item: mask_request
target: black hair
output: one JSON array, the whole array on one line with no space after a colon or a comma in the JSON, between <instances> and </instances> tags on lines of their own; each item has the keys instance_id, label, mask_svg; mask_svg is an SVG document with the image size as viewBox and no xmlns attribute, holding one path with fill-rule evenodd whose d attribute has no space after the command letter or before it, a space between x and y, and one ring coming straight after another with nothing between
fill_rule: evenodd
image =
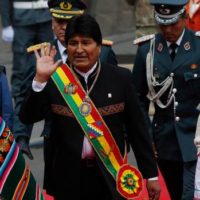
<instances>
[{"instance_id":1,"label":"black hair","mask_svg":"<svg viewBox=\"0 0 200 200\"><path fill-rule=\"evenodd\" d=\"M98 45L101 45L102 43L102 35L99 24L97 22L91 15L85 14L83 15L75 16L71 19L68 22L65 34L65 43L68 44L69 39L78 34L84 36L92 38Z\"/></svg>"}]
</instances>

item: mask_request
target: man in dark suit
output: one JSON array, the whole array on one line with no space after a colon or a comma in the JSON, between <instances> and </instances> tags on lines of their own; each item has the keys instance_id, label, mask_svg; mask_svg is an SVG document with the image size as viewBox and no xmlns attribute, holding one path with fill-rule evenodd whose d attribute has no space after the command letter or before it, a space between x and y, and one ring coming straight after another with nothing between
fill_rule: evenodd
<instances>
[{"instance_id":1,"label":"man in dark suit","mask_svg":"<svg viewBox=\"0 0 200 200\"><path fill-rule=\"evenodd\" d=\"M42 119L47 115L51 113L52 123L51 133L52 143L54 147L54 151L51 158L53 163L48 175L50 178L48 184L54 184L50 189L46 184L47 193L52 194L56 200L66 199L69 195L75 200L85 199L90 200L118 200L127 199L127 195L135 195L131 192L136 190L140 183L136 184L137 180L133 180L128 167L127 171L122 169L128 163L124 160L126 153L126 142L124 132L124 125L126 128L128 137L135 154L139 168L144 178L150 179L147 182L147 188L151 199L159 199L160 188L157 179L157 169L153 154L146 124L145 123L134 88L131 82L131 72L127 69L114 66L99 61L102 42L102 35L98 24L93 17L87 15L83 15L72 18L69 22L66 31L65 39L67 46L69 63L70 67L66 65L59 66L62 60L54 61L56 50L55 46L42 47L40 52L34 51L37 58L37 68L32 87L28 92L22 107L20 114L21 120L25 123L32 123ZM118 185L123 178L123 186ZM118 159L121 160L119 165Z\"/></svg>"},{"instance_id":2,"label":"man in dark suit","mask_svg":"<svg viewBox=\"0 0 200 200\"><path fill-rule=\"evenodd\" d=\"M55 46L57 50L57 53L54 60L62 59L62 62L65 63L67 59L67 51L65 43L65 39L64 37L67 24L72 17L74 16L83 14L85 12L86 6L82 1L78 0L79 1L69 0L48 0L48 6L52 16L52 29L56 37L56 39L52 42ZM17 118L18 116L20 107L27 89L30 85L35 74L35 62L31 59L27 69L25 71L25 79L22 84L21 90L20 91L20 95L18 95L18 99L16 108L15 112ZM31 135L31 131L27 132L19 131L25 129L22 127L33 127L22 124L19 119L18 126L18 131L14 132L17 141L22 151L27 154L30 159L34 159L28 145ZM116 56L112 48L112 41L104 40L101 42L103 43L100 58L102 62L105 62L117 66L117 61ZM50 125L50 120L46 120L45 123L42 135L45 137L47 141L51 126ZM70 3L71 7L64 7Z\"/></svg>"},{"instance_id":3,"label":"man in dark suit","mask_svg":"<svg viewBox=\"0 0 200 200\"><path fill-rule=\"evenodd\" d=\"M143 107L147 116L150 101L154 102L155 110L153 120L151 124L152 134L156 150L158 164L167 185L170 195L173 200L186 200L193 199L194 191L194 181L197 152L193 142L195 134L196 124L200 106L200 67L199 69L200 61L199 53L200 49L200 40L199 33L188 30L185 26L185 5L188 0L150 0L151 4L155 6L155 19L162 33L154 35L146 36L135 41L139 45L133 71L133 81L135 84Z\"/></svg>"}]
</instances>

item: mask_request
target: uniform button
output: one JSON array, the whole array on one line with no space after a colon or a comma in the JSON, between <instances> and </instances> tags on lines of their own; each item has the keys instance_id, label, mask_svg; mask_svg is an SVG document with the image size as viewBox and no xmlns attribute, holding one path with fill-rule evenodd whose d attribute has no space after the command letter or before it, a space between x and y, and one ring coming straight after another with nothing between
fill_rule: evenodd
<instances>
[{"instance_id":1,"label":"uniform button","mask_svg":"<svg viewBox=\"0 0 200 200\"><path fill-rule=\"evenodd\" d=\"M155 122L154 127L157 127L157 123L156 124Z\"/></svg>"},{"instance_id":2,"label":"uniform button","mask_svg":"<svg viewBox=\"0 0 200 200\"><path fill-rule=\"evenodd\" d=\"M199 76L196 74L194 74L194 78L197 78Z\"/></svg>"},{"instance_id":3,"label":"uniform button","mask_svg":"<svg viewBox=\"0 0 200 200\"><path fill-rule=\"evenodd\" d=\"M177 116L175 119L177 122L180 121L180 117Z\"/></svg>"},{"instance_id":4,"label":"uniform button","mask_svg":"<svg viewBox=\"0 0 200 200\"><path fill-rule=\"evenodd\" d=\"M175 102L175 106L178 106L180 104L177 102Z\"/></svg>"},{"instance_id":5,"label":"uniform button","mask_svg":"<svg viewBox=\"0 0 200 200\"><path fill-rule=\"evenodd\" d=\"M175 89L174 87L172 91L174 92L172 93L174 93L178 92L177 91L176 87Z\"/></svg>"},{"instance_id":6,"label":"uniform button","mask_svg":"<svg viewBox=\"0 0 200 200\"><path fill-rule=\"evenodd\" d=\"M174 73L171 73L170 76L173 77L174 75Z\"/></svg>"}]
</instances>

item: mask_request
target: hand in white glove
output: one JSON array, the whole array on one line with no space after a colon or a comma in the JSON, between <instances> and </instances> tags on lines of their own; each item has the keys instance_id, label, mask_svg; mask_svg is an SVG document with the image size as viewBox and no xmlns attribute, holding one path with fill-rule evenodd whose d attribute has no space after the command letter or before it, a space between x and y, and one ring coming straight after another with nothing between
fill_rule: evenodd
<instances>
[{"instance_id":1,"label":"hand in white glove","mask_svg":"<svg viewBox=\"0 0 200 200\"><path fill-rule=\"evenodd\" d=\"M12 26L9 26L2 29L2 37L3 41L8 42L12 42L14 37L14 31Z\"/></svg>"}]
</instances>

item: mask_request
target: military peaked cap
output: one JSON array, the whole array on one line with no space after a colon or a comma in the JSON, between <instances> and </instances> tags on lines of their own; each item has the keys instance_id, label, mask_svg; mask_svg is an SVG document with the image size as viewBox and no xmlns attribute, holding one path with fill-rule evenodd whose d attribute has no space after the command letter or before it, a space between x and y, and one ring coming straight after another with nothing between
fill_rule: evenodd
<instances>
[{"instance_id":1,"label":"military peaked cap","mask_svg":"<svg viewBox=\"0 0 200 200\"><path fill-rule=\"evenodd\" d=\"M167 25L173 24L176 23L185 12L185 6L188 2L188 0L150 0L150 4L151 4L155 7L154 14L155 19L158 24Z\"/></svg>"},{"instance_id":2,"label":"military peaked cap","mask_svg":"<svg viewBox=\"0 0 200 200\"><path fill-rule=\"evenodd\" d=\"M76 15L80 15L84 13L84 12L87 7L85 3L80 0L48 0L48 3L49 9L53 17L63 19L69 19Z\"/></svg>"}]
</instances>

